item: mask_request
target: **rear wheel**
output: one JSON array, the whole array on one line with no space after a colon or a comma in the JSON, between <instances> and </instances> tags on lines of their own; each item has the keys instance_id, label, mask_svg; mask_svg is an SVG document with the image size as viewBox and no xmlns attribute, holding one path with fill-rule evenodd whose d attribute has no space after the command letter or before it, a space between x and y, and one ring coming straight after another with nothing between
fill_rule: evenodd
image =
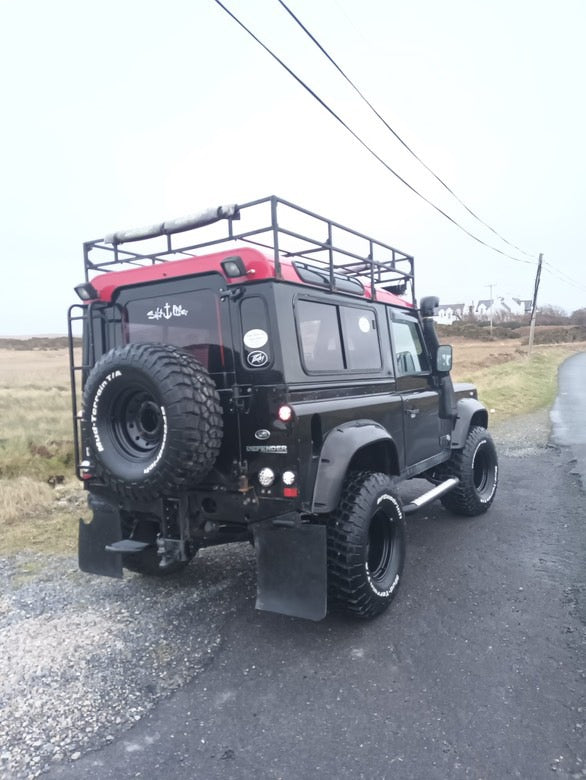
<instances>
[{"instance_id":1,"label":"rear wheel","mask_svg":"<svg viewBox=\"0 0 586 780\"><path fill-rule=\"evenodd\" d=\"M458 486L441 498L442 504L454 513L466 516L475 516L486 512L494 500L498 483L498 458L492 438L486 429L480 426L471 426L463 449L454 451L451 459L446 465L446 475L460 479Z\"/></svg>"},{"instance_id":2,"label":"rear wheel","mask_svg":"<svg viewBox=\"0 0 586 780\"><path fill-rule=\"evenodd\" d=\"M400 502L394 493L392 480L383 473L360 472L351 475L344 489L339 506L328 525L328 599L330 607L364 618L370 618L379 614L388 607L397 592L405 558L405 528L404 517Z\"/></svg>"}]
</instances>

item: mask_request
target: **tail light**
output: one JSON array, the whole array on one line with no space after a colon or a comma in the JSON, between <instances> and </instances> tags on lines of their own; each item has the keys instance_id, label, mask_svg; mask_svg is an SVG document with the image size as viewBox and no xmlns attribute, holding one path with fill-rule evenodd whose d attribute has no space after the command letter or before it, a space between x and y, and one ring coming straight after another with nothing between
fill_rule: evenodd
<instances>
[{"instance_id":1,"label":"tail light","mask_svg":"<svg viewBox=\"0 0 586 780\"><path fill-rule=\"evenodd\" d=\"M290 406L285 404L279 407L278 412L278 418L283 422L290 422L293 418L294 414L293 410Z\"/></svg>"}]
</instances>

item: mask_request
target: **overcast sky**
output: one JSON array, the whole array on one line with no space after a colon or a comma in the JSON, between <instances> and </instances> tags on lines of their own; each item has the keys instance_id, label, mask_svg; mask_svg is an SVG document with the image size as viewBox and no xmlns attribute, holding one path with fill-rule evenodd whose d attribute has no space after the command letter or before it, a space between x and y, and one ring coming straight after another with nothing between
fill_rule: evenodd
<instances>
[{"instance_id":1,"label":"overcast sky","mask_svg":"<svg viewBox=\"0 0 586 780\"><path fill-rule=\"evenodd\" d=\"M0 335L64 333L67 307L76 300L72 287L83 279L81 241L214 206L276 194L414 254L418 294L439 294L445 304L489 298L489 284L497 295L531 298L538 253L546 256L539 301L572 310L586 306L585 240L586 208L586 45L586 2L582 0L360 0L287 0L292 9L398 133L473 211L531 258L513 249L479 224L427 174L379 122L275 0L224 0L226 5L287 62L391 167L472 233L531 264L509 260L475 242L411 192L376 161L212 0L100 0L0 0L0 63L3 115L0 131L0 241L4 281L0 291Z\"/></svg>"}]
</instances>

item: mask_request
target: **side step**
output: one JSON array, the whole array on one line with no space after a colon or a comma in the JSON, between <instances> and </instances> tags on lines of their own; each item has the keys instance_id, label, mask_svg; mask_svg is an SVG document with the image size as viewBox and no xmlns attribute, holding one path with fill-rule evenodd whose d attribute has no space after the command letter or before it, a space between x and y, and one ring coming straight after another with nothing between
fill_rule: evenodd
<instances>
[{"instance_id":1,"label":"side step","mask_svg":"<svg viewBox=\"0 0 586 780\"><path fill-rule=\"evenodd\" d=\"M409 503L403 506L403 511L406 516L417 511L424 506L438 498L456 487L459 483L459 479L455 478L450 478L420 496Z\"/></svg>"},{"instance_id":2,"label":"side step","mask_svg":"<svg viewBox=\"0 0 586 780\"><path fill-rule=\"evenodd\" d=\"M127 554L138 553L149 547L153 547L149 543L137 541L129 539L124 539L105 546L105 550L109 552Z\"/></svg>"}]
</instances>

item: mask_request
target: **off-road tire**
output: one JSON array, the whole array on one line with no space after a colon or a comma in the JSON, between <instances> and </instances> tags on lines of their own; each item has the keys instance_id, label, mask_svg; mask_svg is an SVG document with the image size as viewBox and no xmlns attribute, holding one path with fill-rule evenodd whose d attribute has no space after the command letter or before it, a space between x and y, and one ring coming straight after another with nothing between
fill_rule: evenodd
<instances>
[{"instance_id":1,"label":"off-road tire","mask_svg":"<svg viewBox=\"0 0 586 780\"><path fill-rule=\"evenodd\" d=\"M222 410L215 384L203 366L196 360L173 346L131 343L114 349L102 357L89 374L84 391L84 436L96 474L117 494L135 501L143 501L189 489L204 477L212 467L219 453L222 435Z\"/></svg>"},{"instance_id":2,"label":"off-road tire","mask_svg":"<svg viewBox=\"0 0 586 780\"><path fill-rule=\"evenodd\" d=\"M384 473L358 472L350 475L344 488L338 508L328 522L328 603L330 608L363 618L371 618L381 613L389 606L397 591L405 560L405 522L401 504L395 493L392 480Z\"/></svg>"},{"instance_id":3,"label":"off-road tire","mask_svg":"<svg viewBox=\"0 0 586 780\"><path fill-rule=\"evenodd\" d=\"M472 517L485 513L493 502L498 484L498 458L492 438L486 429L480 426L471 426L463 448L454 451L450 460L442 470L442 477L457 477L460 481L456 488L440 498L445 508L456 514Z\"/></svg>"},{"instance_id":4,"label":"off-road tire","mask_svg":"<svg viewBox=\"0 0 586 780\"><path fill-rule=\"evenodd\" d=\"M153 577L164 577L176 574L184 570L190 561L173 561L169 566L160 567L160 559L156 547L156 540L158 529L158 524L147 521L139 521L134 527L131 535L133 540L146 542L152 545L139 553L122 554L122 564L124 568L143 575ZM129 534L123 526L123 533L125 538L129 538Z\"/></svg>"}]
</instances>

